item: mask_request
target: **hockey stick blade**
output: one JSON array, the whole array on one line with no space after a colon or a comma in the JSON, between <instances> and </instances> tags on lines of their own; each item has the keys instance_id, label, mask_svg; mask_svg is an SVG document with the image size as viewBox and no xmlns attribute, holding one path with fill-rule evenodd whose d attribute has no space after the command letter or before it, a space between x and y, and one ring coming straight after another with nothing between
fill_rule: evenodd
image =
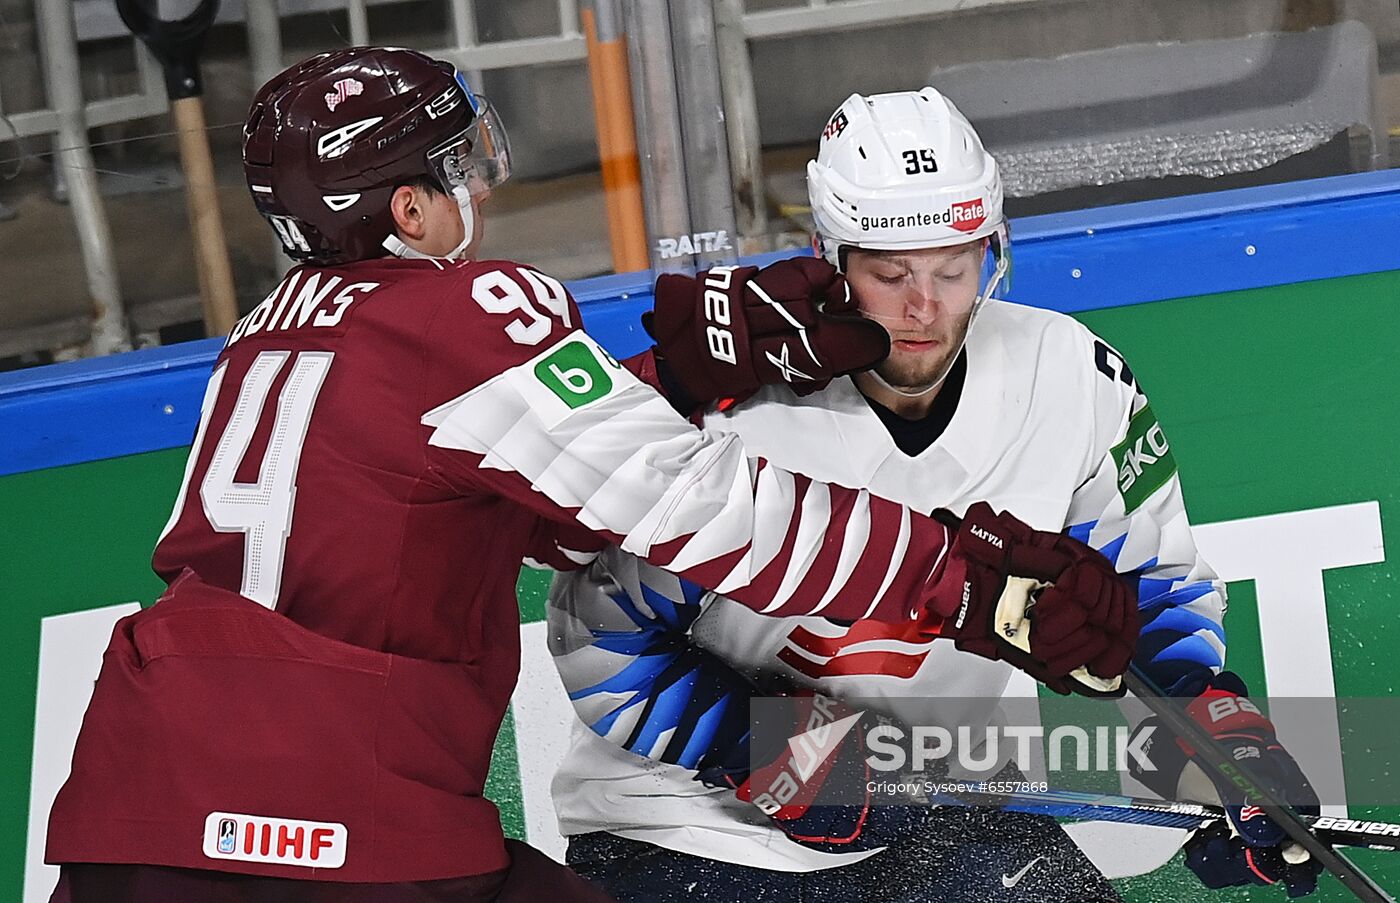
<instances>
[{"instance_id":1,"label":"hockey stick blade","mask_svg":"<svg viewBox=\"0 0 1400 903\"><path fill-rule=\"evenodd\" d=\"M1313 833L1298 814L1244 767L1230 758L1205 728L1168 697L1134 665L1123 677L1128 689L1156 715L1175 734L1195 748L1197 761L1243 791L1251 800L1258 801L1265 813L1360 900L1370 903L1395 903L1394 899L1340 853Z\"/></svg>"}]
</instances>

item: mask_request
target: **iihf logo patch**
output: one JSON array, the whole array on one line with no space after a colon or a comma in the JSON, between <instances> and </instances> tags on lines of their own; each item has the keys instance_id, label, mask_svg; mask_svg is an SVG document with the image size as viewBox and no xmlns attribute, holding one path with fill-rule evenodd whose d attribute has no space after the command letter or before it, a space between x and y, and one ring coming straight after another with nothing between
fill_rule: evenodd
<instances>
[{"instance_id":1,"label":"iihf logo patch","mask_svg":"<svg viewBox=\"0 0 1400 903\"><path fill-rule=\"evenodd\" d=\"M332 85L335 90L326 94L325 99L328 109L333 112L339 104L351 97L361 95L364 89L363 83L353 77L337 81Z\"/></svg>"},{"instance_id":2,"label":"iihf logo patch","mask_svg":"<svg viewBox=\"0 0 1400 903\"><path fill-rule=\"evenodd\" d=\"M220 820L218 827L217 849L220 854L230 854L234 852L236 844L237 821L230 818L225 818Z\"/></svg>"},{"instance_id":3,"label":"iihf logo patch","mask_svg":"<svg viewBox=\"0 0 1400 903\"><path fill-rule=\"evenodd\" d=\"M226 812L210 812L206 818L201 848L206 857L219 860L232 860L324 869L340 868L344 865L348 843L348 832L344 824L280 818L268 816Z\"/></svg>"}]
</instances>

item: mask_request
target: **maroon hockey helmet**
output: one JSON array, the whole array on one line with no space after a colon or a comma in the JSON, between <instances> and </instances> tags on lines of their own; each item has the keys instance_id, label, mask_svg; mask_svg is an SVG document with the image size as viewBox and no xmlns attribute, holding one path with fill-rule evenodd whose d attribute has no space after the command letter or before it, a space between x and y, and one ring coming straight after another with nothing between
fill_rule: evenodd
<instances>
[{"instance_id":1,"label":"maroon hockey helmet","mask_svg":"<svg viewBox=\"0 0 1400 903\"><path fill-rule=\"evenodd\" d=\"M470 214L470 197L504 181L509 174L509 149L505 133L488 102L472 92L454 66L409 49L356 47L319 54L276 75L256 95L243 130L244 172L256 207L272 226L288 255L297 261L328 265L387 255L395 227L388 204L395 187L426 176L459 201L465 220Z\"/></svg>"}]
</instances>

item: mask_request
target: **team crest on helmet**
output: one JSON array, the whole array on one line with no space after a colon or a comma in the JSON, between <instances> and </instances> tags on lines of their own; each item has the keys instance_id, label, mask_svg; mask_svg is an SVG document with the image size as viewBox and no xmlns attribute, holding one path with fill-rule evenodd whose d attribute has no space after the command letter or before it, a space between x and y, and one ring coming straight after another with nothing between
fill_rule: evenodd
<instances>
[{"instance_id":1,"label":"team crest on helmet","mask_svg":"<svg viewBox=\"0 0 1400 903\"><path fill-rule=\"evenodd\" d=\"M336 81L333 86L334 90L325 94L326 105L332 113L338 105L342 103L350 97L361 95L364 89L363 83L353 77Z\"/></svg>"},{"instance_id":2,"label":"team crest on helmet","mask_svg":"<svg viewBox=\"0 0 1400 903\"><path fill-rule=\"evenodd\" d=\"M828 122L823 131L823 139L829 140L840 135L849 124L847 117L843 109L839 109Z\"/></svg>"}]
</instances>

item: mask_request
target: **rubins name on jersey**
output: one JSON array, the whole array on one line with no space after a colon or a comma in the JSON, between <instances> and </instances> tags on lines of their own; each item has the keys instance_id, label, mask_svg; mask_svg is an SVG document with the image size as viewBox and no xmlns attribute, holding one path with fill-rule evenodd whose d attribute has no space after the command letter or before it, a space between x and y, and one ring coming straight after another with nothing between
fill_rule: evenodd
<instances>
[{"instance_id":1,"label":"rubins name on jersey","mask_svg":"<svg viewBox=\"0 0 1400 903\"><path fill-rule=\"evenodd\" d=\"M284 279L257 307L238 322L229 337L226 347L246 337L259 333L306 328L333 328L341 325L350 306L366 297L381 285L377 282L363 282L345 283L342 277L311 269L296 269L289 273Z\"/></svg>"}]
</instances>

